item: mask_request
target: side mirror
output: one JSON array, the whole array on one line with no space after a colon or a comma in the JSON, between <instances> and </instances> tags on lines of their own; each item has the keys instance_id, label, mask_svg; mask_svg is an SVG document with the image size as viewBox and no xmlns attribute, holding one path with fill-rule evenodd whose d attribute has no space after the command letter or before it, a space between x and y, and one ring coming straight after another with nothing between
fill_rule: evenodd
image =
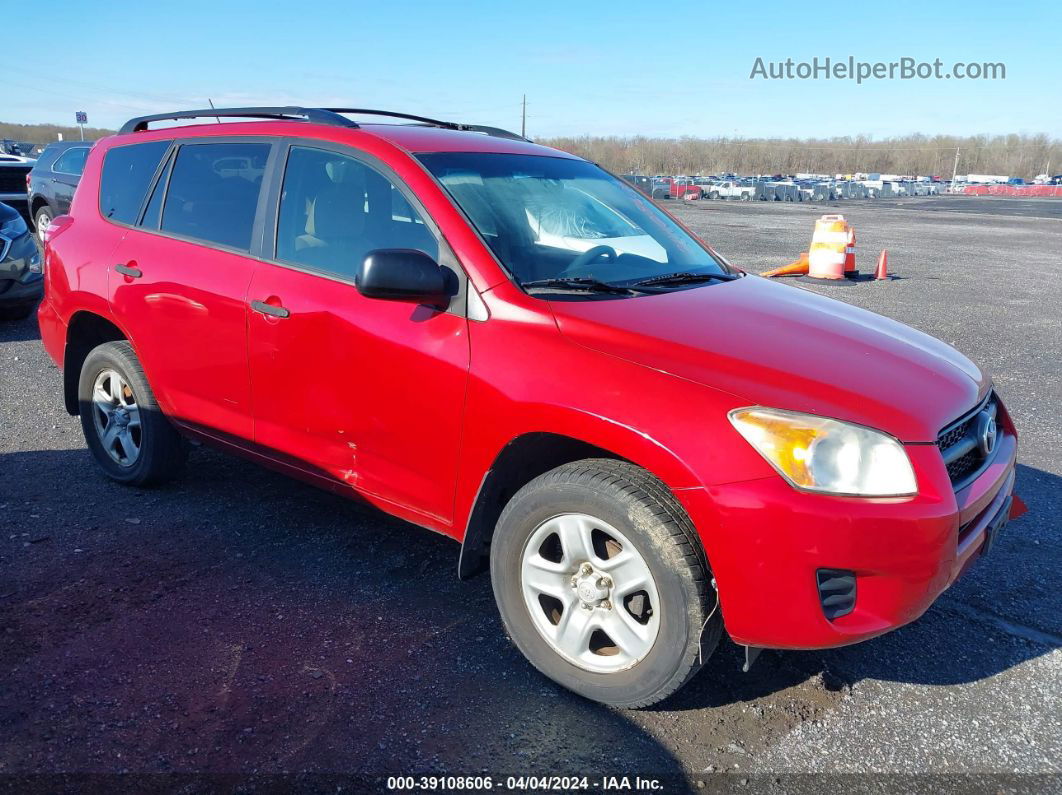
<instances>
[{"instance_id":1,"label":"side mirror","mask_svg":"<svg viewBox=\"0 0 1062 795\"><path fill-rule=\"evenodd\" d=\"M355 276L355 284L360 293L369 298L430 305L443 308L448 305L452 294L447 276L451 275L429 256L421 251L406 249L379 249L368 253Z\"/></svg>"}]
</instances>

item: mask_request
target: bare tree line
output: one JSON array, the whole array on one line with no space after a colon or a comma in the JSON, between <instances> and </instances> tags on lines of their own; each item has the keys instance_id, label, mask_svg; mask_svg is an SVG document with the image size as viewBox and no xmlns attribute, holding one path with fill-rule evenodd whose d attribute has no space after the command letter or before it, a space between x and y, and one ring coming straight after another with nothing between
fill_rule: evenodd
<instances>
[{"instance_id":1,"label":"bare tree line","mask_svg":"<svg viewBox=\"0 0 1062 795\"><path fill-rule=\"evenodd\" d=\"M58 140L57 134L62 132L64 140L78 140L81 134L79 128L75 126L70 126L46 124L21 124L0 122L0 138L44 144L50 143ZM86 127L84 131L86 140L94 140L112 134L113 130Z\"/></svg>"},{"instance_id":2,"label":"bare tree line","mask_svg":"<svg viewBox=\"0 0 1062 795\"><path fill-rule=\"evenodd\" d=\"M667 138L596 136L542 138L536 142L581 155L616 173L661 174L717 174L727 172L742 174L848 173L861 172L951 176L957 148L960 152L958 173L997 174L1029 178L1045 172L1049 164L1053 174L1062 173L1062 140L1039 134L982 135L965 137L914 135L882 139L865 136L806 139Z\"/></svg>"},{"instance_id":3,"label":"bare tree line","mask_svg":"<svg viewBox=\"0 0 1062 795\"><path fill-rule=\"evenodd\" d=\"M1043 134L980 135L967 137L913 135L883 139L864 136L809 139L668 138L596 136L541 138L536 142L575 153L617 173L662 174L716 174L728 171L741 174L845 173L870 172L951 176L956 148L960 149L959 173L997 174L1029 178L1045 172L1050 164L1052 174L1062 173L1062 141ZM67 141L81 136L77 127L45 124L29 125L0 122L0 138L46 143L56 140L59 132ZM109 129L85 128L85 138L91 140L114 133Z\"/></svg>"}]
</instances>

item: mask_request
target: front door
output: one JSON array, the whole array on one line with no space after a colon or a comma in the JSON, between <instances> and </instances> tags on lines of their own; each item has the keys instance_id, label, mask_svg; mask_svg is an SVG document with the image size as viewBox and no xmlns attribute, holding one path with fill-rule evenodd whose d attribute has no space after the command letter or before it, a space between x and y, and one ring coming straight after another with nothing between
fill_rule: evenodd
<instances>
[{"instance_id":1,"label":"front door","mask_svg":"<svg viewBox=\"0 0 1062 795\"><path fill-rule=\"evenodd\" d=\"M451 522L461 421L470 358L465 316L417 305L364 298L352 284L356 267L370 250L385 248L419 249L439 261L440 247L436 233L382 171L336 148L290 147L279 202L275 259L258 265L250 288L249 343L255 441L311 472L327 476L388 509L439 527Z\"/></svg>"}]
</instances>

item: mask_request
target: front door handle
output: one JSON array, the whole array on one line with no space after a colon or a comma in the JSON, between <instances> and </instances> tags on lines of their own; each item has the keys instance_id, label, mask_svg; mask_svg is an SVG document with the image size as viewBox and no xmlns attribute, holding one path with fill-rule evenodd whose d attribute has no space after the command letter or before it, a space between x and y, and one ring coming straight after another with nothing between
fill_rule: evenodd
<instances>
[{"instance_id":1,"label":"front door handle","mask_svg":"<svg viewBox=\"0 0 1062 795\"><path fill-rule=\"evenodd\" d=\"M251 302L251 308L255 311L267 315L280 318L287 318L290 314L289 310L283 307L256 300Z\"/></svg>"},{"instance_id":2,"label":"front door handle","mask_svg":"<svg viewBox=\"0 0 1062 795\"><path fill-rule=\"evenodd\" d=\"M142 271L138 268L120 264L114 266L114 270L124 275L134 278L139 278L143 276Z\"/></svg>"}]
</instances>

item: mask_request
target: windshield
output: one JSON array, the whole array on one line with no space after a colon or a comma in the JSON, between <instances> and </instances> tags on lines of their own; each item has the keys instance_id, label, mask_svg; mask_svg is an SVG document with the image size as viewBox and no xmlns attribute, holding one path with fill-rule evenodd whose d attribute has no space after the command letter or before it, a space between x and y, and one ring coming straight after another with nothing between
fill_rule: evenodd
<instances>
[{"instance_id":1,"label":"windshield","mask_svg":"<svg viewBox=\"0 0 1062 795\"><path fill-rule=\"evenodd\" d=\"M727 271L707 250L638 191L589 162L555 157L484 153L430 153L418 157L464 211L500 261L520 284L555 279L591 279L612 284L628 284L678 272L717 274Z\"/></svg>"}]
</instances>

